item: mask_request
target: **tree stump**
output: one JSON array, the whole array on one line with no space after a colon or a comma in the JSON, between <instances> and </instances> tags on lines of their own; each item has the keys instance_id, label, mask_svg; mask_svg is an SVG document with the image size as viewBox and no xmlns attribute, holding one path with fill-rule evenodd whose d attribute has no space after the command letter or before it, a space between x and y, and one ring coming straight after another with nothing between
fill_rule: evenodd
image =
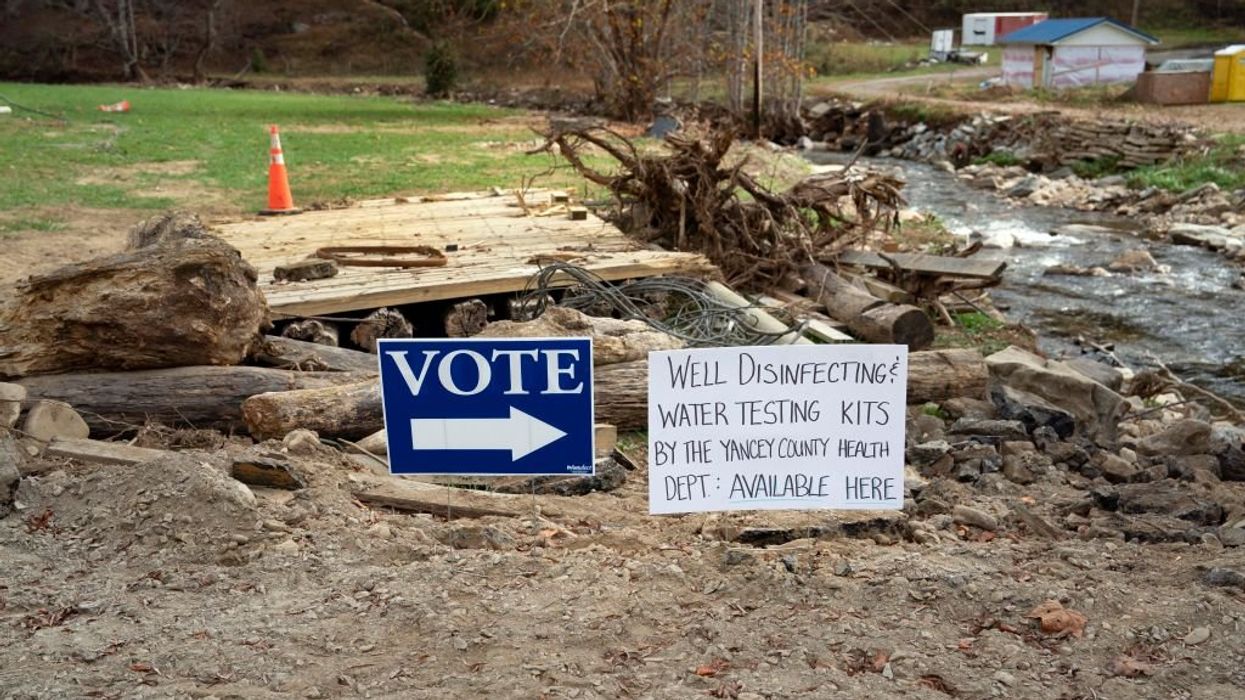
<instances>
[{"instance_id":1,"label":"tree stump","mask_svg":"<svg viewBox=\"0 0 1245 700\"><path fill-rule=\"evenodd\" d=\"M350 336L351 340L359 347L371 353L377 353L377 341L386 338L408 338L413 336L414 332L412 324L396 309L380 308L368 315L355 327Z\"/></svg>"},{"instance_id":2,"label":"tree stump","mask_svg":"<svg viewBox=\"0 0 1245 700\"><path fill-rule=\"evenodd\" d=\"M315 319L300 319L289 324L281 333L282 337L333 347L339 346L339 328L335 323L322 321Z\"/></svg>"},{"instance_id":3,"label":"tree stump","mask_svg":"<svg viewBox=\"0 0 1245 700\"><path fill-rule=\"evenodd\" d=\"M147 246L60 269L20 283L0 306L0 378L94 369L136 369L200 365L232 365L241 362L268 322L268 308L257 283L257 271L233 248L214 236Z\"/></svg>"}]
</instances>

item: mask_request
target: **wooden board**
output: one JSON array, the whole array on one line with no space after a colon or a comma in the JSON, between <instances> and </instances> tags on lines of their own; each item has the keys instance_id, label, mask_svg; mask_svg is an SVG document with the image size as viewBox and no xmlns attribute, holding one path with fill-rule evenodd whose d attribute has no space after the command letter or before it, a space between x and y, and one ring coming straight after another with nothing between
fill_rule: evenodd
<instances>
[{"instance_id":1,"label":"wooden board","mask_svg":"<svg viewBox=\"0 0 1245 700\"><path fill-rule=\"evenodd\" d=\"M841 330L842 325L832 319L810 311L800 309L771 296L765 295L758 295L756 299L758 303L769 308L789 310L796 319L805 324L804 335L822 343L856 342L855 338Z\"/></svg>"},{"instance_id":2,"label":"wooden board","mask_svg":"<svg viewBox=\"0 0 1245 700\"><path fill-rule=\"evenodd\" d=\"M359 501L373 507L390 508L396 510L431 514L448 519L492 516L515 517L530 517L539 514L547 518L588 517L594 513L588 504L581 507L574 503L574 499L545 496L534 498L529 496L493 493L486 491L463 489L423 482L392 477L352 477L355 482L354 495Z\"/></svg>"},{"instance_id":3,"label":"wooden board","mask_svg":"<svg viewBox=\"0 0 1245 700\"><path fill-rule=\"evenodd\" d=\"M705 257L696 254L655 251L628 237L612 225L590 214L584 221L539 214L550 206L550 192L527 192L523 207L516 196L450 194L434 198L369 200L351 208L308 212L295 216L256 219L217 226L220 236L236 247L259 272L261 286L273 311L279 316L316 315L396 305L521 291L540 266L534 262L543 256L574 254L573 262L610 281L666 274L705 275L715 270ZM272 279L274 267L311 256L320 247L346 245L428 245L447 252L448 263L445 267L404 269L343 266L339 274L329 279L277 284Z\"/></svg>"},{"instance_id":4,"label":"wooden board","mask_svg":"<svg viewBox=\"0 0 1245 700\"><path fill-rule=\"evenodd\" d=\"M1001 260L992 260L976 257L960 258L923 254L901 253L888 253L887 257L892 258L903 270L931 275L945 275L955 277L988 278L998 277L1006 267L1006 262ZM874 252L849 250L841 253L839 260L842 263L878 269L891 269L891 264Z\"/></svg>"},{"instance_id":5,"label":"wooden board","mask_svg":"<svg viewBox=\"0 0 1245 700\"><path fill-rule=\"evenodd\" d=\"M101 464L134 465L153 461L169 454L169 452L164 450L137 447L126 444L87 439L64 439L56 438L43 450L46 456L68 458L80 461Z\"/></svg>"}]
</instances>

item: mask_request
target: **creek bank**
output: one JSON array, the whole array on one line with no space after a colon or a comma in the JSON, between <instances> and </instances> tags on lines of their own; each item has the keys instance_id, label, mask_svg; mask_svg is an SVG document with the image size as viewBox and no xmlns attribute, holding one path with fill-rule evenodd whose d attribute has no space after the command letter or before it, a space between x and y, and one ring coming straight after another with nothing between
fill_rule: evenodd
<instances>
[{"instance_id":1,"label":"creek bank","mask_svg":"<svg viewBox=\"0 0 1245 700\"><path fill-rule=\"evenodd\" d=\"M1245 189L1227 192L1210 182L1177 194L1156 187L1132 188L1123 174L1084 178L1076 173L1103 163L1118 171L1202 156L1209 148L1207 137L1189 126L1163 126L1106 120L1092 123L1074 120L1050 112L1024 116L986 114L944 116L935 121L914 120L905 105L873 105L827 99L806 108L802 122L805 133L791 143L806 151L844 151L930 163L965 180L974 188L992 191L1012 201L1125 217L1137 223L1145 238L1207 248L1238 262L1245 262Z\"/></svg>"}]
</instances>

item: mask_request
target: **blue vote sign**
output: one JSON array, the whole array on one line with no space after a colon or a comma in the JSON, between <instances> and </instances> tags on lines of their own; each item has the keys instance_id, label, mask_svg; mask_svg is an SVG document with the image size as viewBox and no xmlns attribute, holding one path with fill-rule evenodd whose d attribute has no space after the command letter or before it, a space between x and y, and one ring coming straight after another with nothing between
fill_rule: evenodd
<instances>
[{"instance_id":1,"label":"blue vote sign","mask_svg":"<svg viewBox=\"0 0 1245 700\"><path fill-rule=\"evenodd\" d=\"M592 474L594 469L594 421L592 343L590 338L473 338L465 339L382 339L378 347L383 408L391 474L520 475Z\"/></svg>"}]
</instances>

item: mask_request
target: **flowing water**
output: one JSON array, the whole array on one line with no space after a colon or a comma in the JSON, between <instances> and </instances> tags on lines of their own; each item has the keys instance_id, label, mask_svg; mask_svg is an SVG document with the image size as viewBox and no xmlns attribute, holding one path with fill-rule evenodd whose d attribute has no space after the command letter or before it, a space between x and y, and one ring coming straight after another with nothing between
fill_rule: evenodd
<instances>
[{"instance_id":1,"label":"flowing water","mask_svg":"<svg viewBox=\"0 0 1245 700\"><path fill-rule=\"evenodd\" d=\"M991 292L994 301L1014 321L1021 322L1038 332L1042 349L1052 356L1072 356L1082 352L1073 342L1077 335L1101 344L1114 344L1117 356L1136 369L1152 364L1150 356L1158 357L1179 375L1245 406L1245 293L1230 286L1242 273L1220 255L1197 248L1142 241L1127 232L1139 226L1127 219L1054 208L1015 205L989 191L971 188L953 175L924 164L880 159L874 165L902 169L907 184L903 194L912 208L937 215L956 234L966 236L973 232L1011 234L1019 245L1010 249L987 249L977 254L1007 260L1003 284ZM1106 266L1125 251L1144 248L1171 271L1097 277L1042 274L1051 265ZM1111 227L1120 233L1081 232L1074 236L1050 235L1053 228L1076 222Z\"/></svg>"}]
</instances>

